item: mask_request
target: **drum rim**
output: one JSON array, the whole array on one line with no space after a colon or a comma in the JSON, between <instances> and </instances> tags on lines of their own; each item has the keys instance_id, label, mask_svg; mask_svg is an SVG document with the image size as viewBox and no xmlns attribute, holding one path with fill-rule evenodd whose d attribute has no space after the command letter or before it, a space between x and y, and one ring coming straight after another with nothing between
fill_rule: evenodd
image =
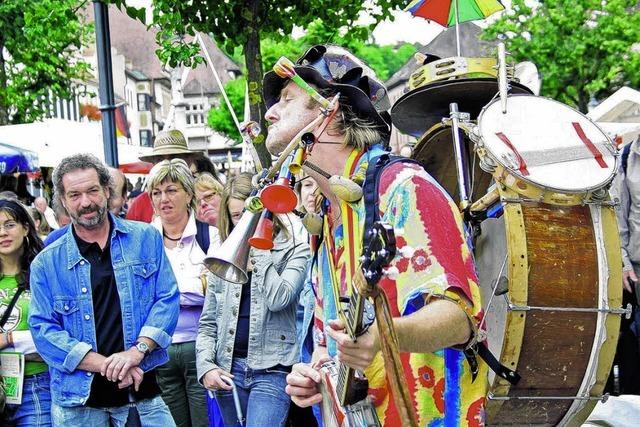
<instances>
[{"instance_id":1,"label":"drum rim","mask_svg":"<svg viewBox=\"0 0 640 427\"><path fill-rule=\"evenodd\" d=\"M491 152L485 145L484 148L489 157L505 170L512 174L518 179L528 183L544 190L550 190L558 193L575 195L585 193L589 193L609 186L615 177L618 167L618 156L616 153L612 154L614 164L607 179L598 185L572 191L555 187L542 185L523 176L517 171L506 165ZM517 94L509 95L508 98L515 97L526 97L540 99L558 104L575 112L587 119L591 123L605 136L607 141L616 152L618 150L609 135L589 117L581 112L570 106L556 100L546 97L530 94ZM481 121L484 114L491 106L501 101L501 98L495 98L483 107L477 118L476 131L474 132L481 142L482 141L481 126Z\"/></svg>"}]
</instances>

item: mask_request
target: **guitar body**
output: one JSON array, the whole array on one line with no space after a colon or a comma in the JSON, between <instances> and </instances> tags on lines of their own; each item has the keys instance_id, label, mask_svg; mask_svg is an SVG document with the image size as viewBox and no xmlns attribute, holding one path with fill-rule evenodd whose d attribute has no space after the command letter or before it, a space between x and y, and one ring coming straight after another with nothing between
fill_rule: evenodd
<instances>
[{"instance_id":1,"label":"guitar body","mask_svg":"<svg viewBox=\"0 0 640 427\"><path fill-rule=\"evenodd\" d=\"M374 407L370 399L367 395L368 387L368 380L359 378L352 378L350 391L353 395L349 397L356 402L349 405L341 406L338 391L338 379L341 371L338 363L331 361L322 365L321 372L322 381L320 386L322 395L322 411L323 425L329 427L381 427Z\"/></svg>"},{"instance_id":2,"label":"guitar body","mask_svg":"<svg viewBox=\"0 0 640 427\"><path fill-rule=\"evenodd\" d=\"M345 365L332 361L323 364L321 368L322 416L324 425L339 427L380 427L381 425L368 393L368 382L364 375ZM379 221L368 230L362 255L359 259L361 263L360 270L353 278L354 287L351 291L346 309L339 310L338 312L345 325L347 333L355 341L375 319L375 309L367 299L358 293L358 288L372 289L385 273L383 269L389 264L396 254L396 244L392 226Z\"/></svg>"}]
</instances>

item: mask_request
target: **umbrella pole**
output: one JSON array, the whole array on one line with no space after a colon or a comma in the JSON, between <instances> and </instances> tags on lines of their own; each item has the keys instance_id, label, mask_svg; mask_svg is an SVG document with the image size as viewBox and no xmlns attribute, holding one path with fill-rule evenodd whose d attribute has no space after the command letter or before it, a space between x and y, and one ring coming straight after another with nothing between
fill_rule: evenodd
<instances>
[{"instance_id":1,"label":"umbrella pole","mask_svg":"<svg viewBox=\"0 0 640 427\"><path fill-rule=\"evenodd\" d=\"M460 44L459 23L459 9L458 0L454 0L455 14L455 22L456 34L456 38L457 56L459 57L461 54Z\"/></svg>"}]
</instances>

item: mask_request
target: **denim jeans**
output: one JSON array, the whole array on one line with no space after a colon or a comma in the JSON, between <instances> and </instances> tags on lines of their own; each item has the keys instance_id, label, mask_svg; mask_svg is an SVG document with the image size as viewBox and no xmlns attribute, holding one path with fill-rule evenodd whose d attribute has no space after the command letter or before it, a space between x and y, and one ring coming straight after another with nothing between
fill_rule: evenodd
<instances>
[{"instance_id":1,"label":"denim jeans","mask_svg":"<svg viewBox=\"0 0 640 427\"><path fill-rule=\"evenodd\" d=\"M197 377L195 347L195 342L186 342L171 345L168 349L169 361L156 369L158 382L162 392L162 398L166 403L178 427L208 427L209 423L207 414L206 391L202 385L198 382Z\"/></svg>"},{"instance_id":2,"label":"denim jeans","mask_svg":"<svg viewBox=\"0 0 640 427\"><path fill-rule=\"evenodd\" d=\"M5 426L27 426L40 427L51 426L51 411L50 376L47 371L42 373L25 377L23 387L22 404L18 405L7 405L4 413L0 415L0 425Z\"/></svg>"},{"instance_id":3,"label":"denim jeans","mask_svg":"<svg viewBox=\"0 0 640 427\"><path fill-rule=\"evenodd\" d=\"M107 427L111 426L120 427L124 427L127 420L129 409L127 405L119 407L105 408L94 408L85 406L73 407L62 407L54 403L52 409L53 427ZM148 399L137 402L137 409L140 417L142 427L175 427L175 423L167 407L162 398L158 396L152 399Z\"/></svg>"},{"instance_id":4,"label":"denim jeans","mask_svg":"<svg viewBox=\"0 0 640 427\"><path fill-rule=\"evenodd\" d=\"M246 359L233 358L231 374L239 396L242 413L246 420L246 427L279 427L283 426L287 418L291 398L285 392L287 370L279 369L265 369L253 370L247 366ZM234 427L238 424L232 392L223 390L215 393L226 427Z\"/></svg>"}]
</instances>

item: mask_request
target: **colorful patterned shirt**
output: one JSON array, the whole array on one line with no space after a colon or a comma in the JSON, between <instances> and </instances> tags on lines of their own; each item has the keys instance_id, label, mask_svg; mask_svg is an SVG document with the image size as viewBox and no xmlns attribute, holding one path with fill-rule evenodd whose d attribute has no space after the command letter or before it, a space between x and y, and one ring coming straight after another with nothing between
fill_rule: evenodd
<instances>
[{"instance_id":1,"label":"colorful patterned shirt","mask_svg":"<svg viewBox=\"0 0 640 427\"><path fill-rule=\"evenodd\" d=\"M379 283L388 296L394 318L409 315L424 306L426 297L446 296L455 299L462 295L473 303L472 310L478 321L482 314L480 295L471 253L465 241L461 218L457 207L440 186L421 168L415 165L396 163L384 169L379 182L379 209L381 219L394 227L398 252L391 264L400 272L395 278L385 277ZM487 389L487 367L480 359L480 372L473 382L469 366L461 350L448 348L431 354L400 353L405 374L419 419L419 426L484 426L484 400ZM351 293L345 286L349 253L345 248L345 236L351 226L342 215L343 223L335 227L329 226L333 242L322 242L318 248L318 257L314 270L314 289L317 297L314 330L314 339L318 345L327 345L330 356L335 356L335 342L324 335L324 324L337 316L330 271L333 264L340 284L341 297ZM380 352L365 373L369 381L369 392L383 426L400 426L400 419L387 383L382 356ZM362 200L352 206L362 231L365 218L364 204ZM367 160L364 155L360 160L360 164Z\"/></svg>"}]
</instances>

